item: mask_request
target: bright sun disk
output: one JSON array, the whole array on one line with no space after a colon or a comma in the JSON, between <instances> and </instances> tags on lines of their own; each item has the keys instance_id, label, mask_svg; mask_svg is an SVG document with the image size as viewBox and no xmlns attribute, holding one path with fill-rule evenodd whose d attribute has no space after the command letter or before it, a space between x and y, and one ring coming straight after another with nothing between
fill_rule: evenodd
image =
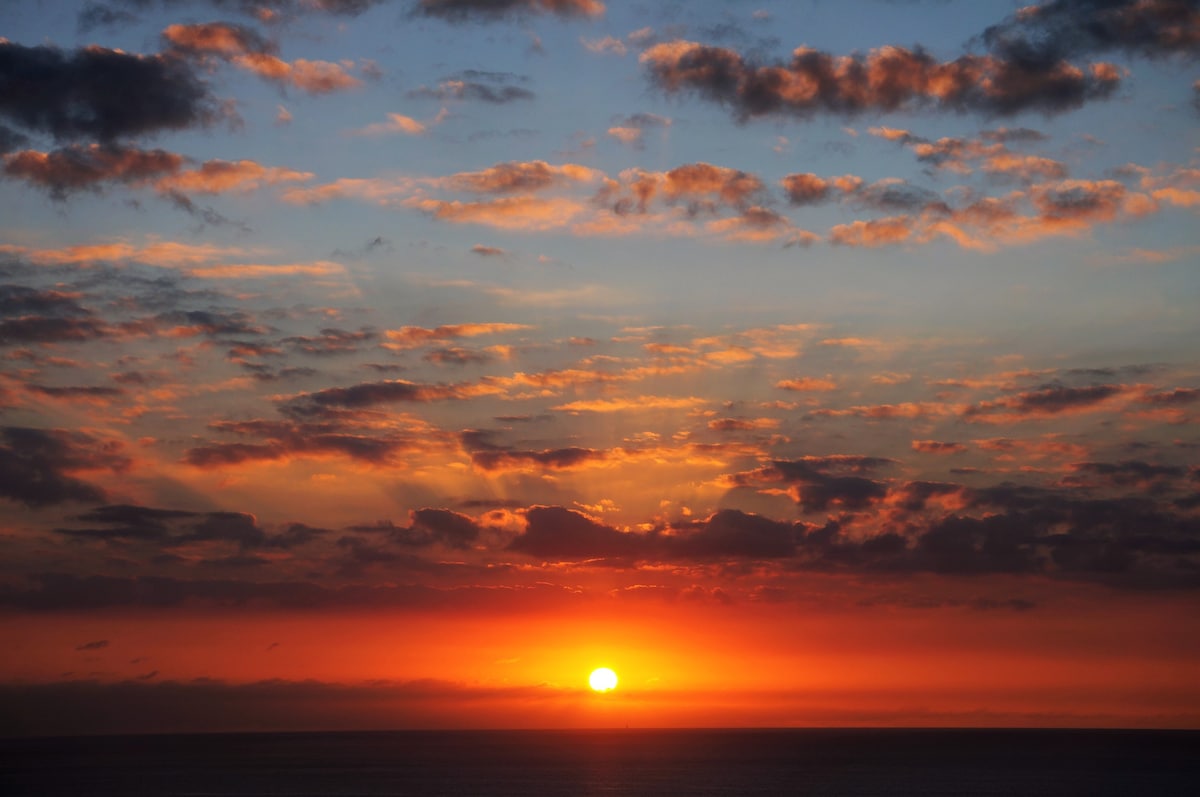
<instances>
[{"instance_id":1,"label":"bright sun disk","mask_svg":"<svg viewBox=\"0 0 1200 797\"><path fill-rule=\"evenodd\" d=\"M612 669L606 668L596 668L589 676L589 685L594 691L603 693L615 689L618 681L616 673Z\"/></svg>"}]
</instances>

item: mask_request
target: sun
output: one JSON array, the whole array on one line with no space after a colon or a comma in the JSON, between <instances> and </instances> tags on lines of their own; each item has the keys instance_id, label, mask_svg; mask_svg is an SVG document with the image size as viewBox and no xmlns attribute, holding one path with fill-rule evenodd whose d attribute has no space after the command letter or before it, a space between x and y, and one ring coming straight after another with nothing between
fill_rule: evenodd
<instances>
[{"instance_id":1,"label":"sun","mask_svg":"<svg viewBox=\"0 0 1200 797\"><path fill-rule=\"evenodd\" d=\"M609 692L616 688L618 681L617 675L612 669L606 668L598 668L591 672L588 680L591 688L595 691L601 693Z\"/></svg>"}]
</instances>

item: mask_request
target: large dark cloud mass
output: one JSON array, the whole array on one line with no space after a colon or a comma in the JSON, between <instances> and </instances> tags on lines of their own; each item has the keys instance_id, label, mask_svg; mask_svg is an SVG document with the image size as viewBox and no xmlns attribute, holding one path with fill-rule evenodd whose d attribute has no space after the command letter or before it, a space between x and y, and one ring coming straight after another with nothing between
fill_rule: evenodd
<instances>
[{"instance_id":1,"label":"large dark cloud mass","mask_svg":"<svg viewBox=\"0 0 1200 797\"><path fill-rule=\"evenodd\" d=\"M847 114L923 109L1003 115L1034 111L1050 114L1073 109L1088 101L1110 97L1123 79L1121 69L1106 63L1075 64L1070 60L1114 52L1150 58L1172 56L1195 58L1200 49L1200 7L1195 0L1054 0L1022 9L1011 18L990 27L975 39L987 51L940 62L923 48L883 47L869 53L840 56L804 47L796 49L788 62L756 63L733 49L684 41L660 43L647 49L641 57L652 83L669 93L689 91L727 106L741 119L781 114L805 117L820 113Z\"/></svg>"},{"instance_id":2,"label":"large dark cloud mass","mask_svg":"<svg viewBox=\"0 0 1200 797\"><path fill-rule=\"evenodd\" d=\"M7 426L0 428L0 497L34 507L40 507L72 501L81 502L98 502L104 500L105 493L101 488L77 478L73 474L79 471L104 470L123 470L130 462L119 445L103 441L85 433L61 429L39 429Z\"/></svg>"},{"instance_id":3,"label":"large dark cloud mass","mask_svg":"<svg viewBox=\"0 0 1200 797\"><path fill-rule=\"evenodd\" d=\"M806 117L822 113L841 115L923 109L1002 115L1031 111L1054 113L1076 108L1089 100L1109 97L1121 82L1116 68L1102 64L1084 70L1065 62L1030 64L991 55L963 55L951 61L940 61L922 48L885 47L865 55L838 56L808 48L797 48L789 62L758 65L732 49L676 40L651 47L640 56L652 83L668 93L690 92L729 107L740 120L779 114Z\"/></svg>"},{"instance_id":4,"label":"large dark cloud mass","mask_svg":"<svg viewBox=\"0 0 1200 797\"><path fill-rule=\"evenodd\" d=\"M1159 57L1176 54L1195 58L1200 49L1200 4L1193 0L1052 0L1024 8L1015 16L985 30L981 38L989 48L1007 58L1032 64L1051 63L1060 59L1116 50L1147 57Z\"/></svg>"},{"instance_id":5,"label":"large dark cloud mass","mask_svg":"<svg viewBox=\"0 0 1200 797\"><path fill-rule=\"evenodd\" d=\"M60 141L94 141L109 143L121 138L203 126L219 118L222 113L206 87L187 63L165 55L140 55L94 46L68 51L49 45L29 47L3 40L0 44L0 118L30 132L47 134Z\"/></svg>"}]
</instances>

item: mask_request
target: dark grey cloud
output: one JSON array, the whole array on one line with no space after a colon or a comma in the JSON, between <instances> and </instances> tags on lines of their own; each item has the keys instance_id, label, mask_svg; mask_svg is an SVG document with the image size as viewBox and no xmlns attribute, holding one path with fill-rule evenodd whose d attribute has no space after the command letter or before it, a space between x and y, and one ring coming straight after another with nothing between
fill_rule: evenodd
<instances>
[{"instance_id":1,"label":"dark grey cloud","mask_svg":"<svg viewBox=\"0 0 1200 797\"><path fill-rule=\"evenodd\" d=\"M335 424L303 423L284 421L258 420L241 422L215 422L209 426L215 431L252 438L255 442L212 442L190 448L183 457L187 463L200 468L217 468L249 462L278 461L300 456L340 455L358 461L380 465L392 462L402 453L417 447L417 442L402 435L341 427Z\"/></svg>"},{"instance_id":2,"label":"dark grey cloud","mask_svg":"<svg viewBox=\"0 0 1200 797\"><path fill-rule=\"evenodd\" d=\"M474 20L497 20L509 17L518 17L536 14L551 14L566 18L577 17L598 16L604 12L604 4L598 0L417 0L413 10L417 15L438 18L458 23Z\"/></svg>"},{"instance_id":3,"label":"dark grey cloud","mask_svg":"<svg viewBox=\"0 0 1200 797\"><path fill-rule=\"evenodd\" d=\"M79 13L77 24L83 33L98 27L112 27L137 21L139 13L155 7L171 8L183 5L207 5L218 11L239 13L257 20L277 21L311 13L322 13L337 16L357 16L373 6L381 4L384 0L108 0L108 2L88 2Z\"/></svg>"},{"instance_id":4,"label":"dark grey cloud","mask_svg":"<svg viewBox=\"0 0 1200 797\"><path fill-rule=\"evenodd\" d=\"M865 186L853 193L853 202L863 207L889 213L919 213L926 212L944 215L949 215L951 211L950 207L936 192L898 180L885 180Z\"/></svg>"},{"instance_id":5,"label":"dark grey cloud","mask_svg":"<svg viewBox=\"0 0 1200 797\"><path fill-rule=\"evenodd\" d=\"M301 352L310 355L333 355L350 353L358 351L365 345L378 341L380 335L375 330L363 327L357 331L352 331L335 328L325 328L320 330L316 336L295 336L284 338L281 343L291 346Z\"/></svg>"},{"instance_id":6,"label":"dark grey cloud","mask_svg":"<svg viewBox=\"0 0 1200 797\"><path fill-rule=\"evenodd\" d=\"M103 649L109 646L109 640L105 639L87 642L75 647L75 651L91 651Z\"/></svg>"},{"instance_id":7,"label":"dark grey cloud","mask_svg":"<svg viewBox=\"0 0 1200 797\"><path fill-rule=\"evenodd\" d=\"M499 471L520 469L531 466L554 470L573 468L591 462L604 461L608 456L606 451L580 447L567 447L555 449L534 450L498 449L492 446L492 450L484 450L474 451L471 455L472 463L478 468L485 471Z\"/></svg>"},{"instance_id":8,"label":"dark grey cloud","mask_svg":"<svg viewBox=\"0 0 1200 797\"><path fill-rule=\"evenodd\" d=\"M68 502L102 502L106 496L103 489L74 477L75 472L101 470L122 471L131 463L118 444L101 440L82 432L59 429L41 429L7 426L0 428L0 497L34 507L42 507Z\"/></svg>"},{"instance_id":9,"label":"dark grey cloud","mask_svg":"<svg viewBox=\"0 0 1200 797\"><path fill-rule=\"evenodd\" d=\"M414 531L426 533L431 540L442 543L452 548L468 548L480 536L480 529L477 523L467 516L447 509L431 508L423 508L412 512L412 527Z\"/></svg>"},{"instance_id":10,"label":"dark grey cloud","mask_svg":"<svg viewBox=\"0 0 1200 797\"><path fill-rule=\"evenodd\" d=\"M414 99L432 99L444 102L454 100L478 101L493 104L506 104L511 102L535 99L536 94L522 85L528 83L528 77L512 73L469 69L445 77L435 86L421 86L406 93L408 97Z\"/></svg>"},{"instance_id":11,"label":"dark grey cloud","mask_svg":"<svg viewBox=\"0 0 1200 797\"><path fill-rule=\"evenodd\" d=\"M1061 59L1116 51L1151 58L1179 55L1194 59L1200 51L1200 5L1194 0L1052 0L1022 9L1020 13L986 29L980 38L989 49L1009 59L1035 65L1052 63Z\"/></svg>"},{"instance_id":12,"label":"dark grey cloud","mask_svg":"<svg viewBox=\"0 0 1200 797\"><path fill-rule=\"evenodd\" d=\"M165 55L137 55L95 46L68 51L49 45L30 47L6 41L0 43L0 118L29 132L47 134L60 141L96 141L107 144L122 138L207 126L224 115L204 84L187 63Z\"/></svg>"},{"instance_id":13,"label":"dark grey cloud","mask_svg":"<svg viewBox=\"0 0 1200 797\"><path fill-rule=\"evenodd\" d=\"M202 542L225 542L237 545L242 551L270 548L291 549L308 543L327 533L327 530L294 523L272 535L261 527L252 515L235 512L200 512L122 504L103 506L78 515L74 519L89 526L72 528L56 528L54 532L68 537L104 541L145 541L155 543L158 547L167 548ZM225 564L244 565L248 563L229 560Z\"/></svg>"}]
</instances>

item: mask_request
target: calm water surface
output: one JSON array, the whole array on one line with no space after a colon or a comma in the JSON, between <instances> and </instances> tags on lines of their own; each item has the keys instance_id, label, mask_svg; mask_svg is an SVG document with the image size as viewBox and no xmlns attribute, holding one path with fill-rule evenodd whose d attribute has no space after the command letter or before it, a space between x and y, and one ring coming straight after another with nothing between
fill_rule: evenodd
<instances>
[{"instance_id":1,"label":"calm water surface","mask_svg":"<svg viewBox=\"0 0 1200 797\"><path fill-rule=\"evenodd\" d=\"M1027 730L676 730L404 732L179 735L0 740L0 795L479 795L930 795L1200 795L1200 732Z\"/></svg>"}]
</instances>

